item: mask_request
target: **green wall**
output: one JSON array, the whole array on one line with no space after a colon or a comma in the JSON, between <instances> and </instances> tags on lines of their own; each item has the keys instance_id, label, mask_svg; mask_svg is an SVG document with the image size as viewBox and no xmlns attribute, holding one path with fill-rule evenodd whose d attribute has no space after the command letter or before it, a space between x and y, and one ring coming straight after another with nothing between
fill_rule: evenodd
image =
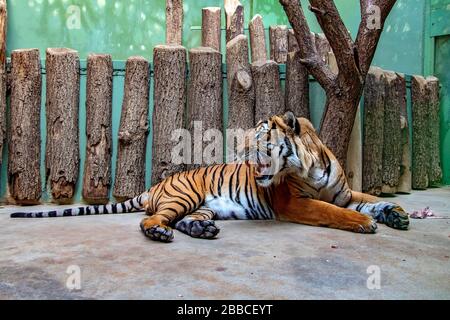
<instances>
[{"instance_id":1,"label":"green wall","mask_svg":"<svg viewBox=\"0 0 450 320\"><path fill-rule=\"evenodd\" d=\"M8 0L8 52L14 49L35 47L41 49L41 56L45 59L45 48L65 46L78 50L82 59L90 52L109 52L115 60L125 60L132 55L142 55L151 59L153 46L165 42L165 0ZM386 69L391 69L410 74L423 72L422 52L424 0L398 0L386 23L385 31L381 38L379 49L375 57L374 64ZM184 0L184 27L183 44L188 48L200 45L201 8L208 6L222 6L223 0ZM241 0L245 7L246 24L255 13L262 14L266 28L272 24L287 24L287 19L281 6L277 0ZM336 3L347 26L354 37L360 20L359 1L337 0ZM312 30L319 33L320 29L313 14L307 10L307 1L302 0ZM73 15L72 6L78 7L80 12L80 28L70 28Z\"/></svg>"},{"instance_id":2,"label":"green wall","mask_svg":"<svg viewBox=\"0 0 450 320\"><path fill-rule=\"evenodd\" d=\"M141 55L152 61L152 47L165 42L165 0L8 0L8 31L7 54L10 55L11 50L22 48L39 48L45 66L45 48L50 47L69 47L79 51L82 69L85 65L85 59L90 52L109 53L113 56L115 69L113 95L113 178L115 171L115 162L117 146L117 137L123 93L124 60L133 55ZM425 0L398 0L386 23L374 61L380 67L410 74L424 74L423 36L425 25ZM223 0L184 0L184 20L183 43L188 49L200 45L201 8L209 6L222 6ZM288 24L283 10L277 0L241 0L245 7L245 18L246 24L255 13L262 14L266 28L272 24ZM80 200L81 179L84 165L85 135L85 87L86 83L85 70L81 72L80 120L80 176L77 188L76 201ZM359 1L339 0L335 1L350 32L355 37L360 19L359 10ZM323 90L313 80L311 88L311 107L313 124L318 125L322 113L324 102ZM45 75L44 73L41 115L42 149L42 177L45 177L43 162L45 147ZM0 180L0 198L6 194L6 167L7 153L5 149ZM305 9L312 31L321 32L313 14ZM150 169L151 157L151 133L148 140L147 168ZM151 121L153 102L151 94L149 117ZM146 182L149 187L150 170L146 170ZM75 21L79 9L79 26ZM302 0L303 6L307 9L307 1ZM225 47L223 31L222 48ZM222 13L222 26L225 20ZM44 193L43 200L48 198ZM151 81L151 91L154 85ZM226 122L226 107L224 117Z\"/></svg>"}]
</instances>

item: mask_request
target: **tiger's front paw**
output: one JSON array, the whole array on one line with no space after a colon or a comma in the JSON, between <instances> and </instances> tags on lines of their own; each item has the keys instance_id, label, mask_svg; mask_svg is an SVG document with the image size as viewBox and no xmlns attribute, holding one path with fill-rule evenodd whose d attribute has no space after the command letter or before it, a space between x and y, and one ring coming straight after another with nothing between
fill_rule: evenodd
<instances>
[{"instance_id":1,"label":"tiger's front paw","mask_svg":"<svg viewBox=\"0 0 450 320\"><path fill-rule=\"evenodd\" d=\"M174 236L172 228L162 225L152 225L146 226L146 223L145 223L147 219L145 219L141 222L140 226L145 236L146 236L153 240L157 241L166 242L170 242L172 241Z\"/></svg>"},{"instance_id":2,"label":"tiger's front paw","mask_svg":"<svg viewBox=\"0 0 450 320\"><path fill-rule=\"evenodd\" d=\"M385 224L390 227L401 230L407 230L409 227L409 218L408 214L399 206L395 205L394 206L387 208L384 210L385 220Z\"/></svg>"},{"instance_id":3,"label":"tiger's front paw","mask_svg":"<svg viewBox=\"0 0 450 320\"><path fill-rule=\"evenodd\" d=\"M359 223L355 226L354 231L358 233L376 233L377 228L377 224L375 220L370 217L367 216L366 219L367 217L366 221L363 221Z\"/></svg>"}]
</instances>

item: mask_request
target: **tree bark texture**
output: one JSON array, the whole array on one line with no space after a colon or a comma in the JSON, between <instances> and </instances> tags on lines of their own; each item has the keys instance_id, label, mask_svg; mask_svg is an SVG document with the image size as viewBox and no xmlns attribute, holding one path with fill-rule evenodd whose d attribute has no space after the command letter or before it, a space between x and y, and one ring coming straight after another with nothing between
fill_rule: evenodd
<instances>
[{"instance_id":1,"label":"tree bark texture","mask_svg":"<svg viewBox=\"0 0 450 320\"><path fill-rule=\"evenodd\" d=\"M364 122L363 153L363 171L362 188L363 192L375 195L381 194L382 182L383 146L384 130L384 93L385 89L384 74L380 68L372 67L367 76L364 94Z\"/></svg>"},{"instance_id":2,"label":"tree bark texture","mask_svg":"<svg viewBox=\"0 0 450 320\"><path fill-rule=\"evenodd\" d=\"M429 182L428 176L429 168L429 149L430 145L429 128L429 104L427 92L427 80L421 76L413 76L411 80L412 113L412 136L412 189L427 189Z\"/></svg>"},{"instance_id":3,"label":"tree bark texture","mask_svg":"<svg viewBox=\"0 0 450 320\"><path fill-rule=\"evenodd\" d=\"M238 35L227 44L227 51L226 55L227 63L228 103L228 128L238 128L246 130L254 126L255 122L254 117L254 92L251 69L248 58L248 44L247 37L243 35Z\"/></svg>"},{"instance_id":4,"label":"tree bark texture","mask_svg":"<svg viewBox=\"0 0 450 320\"><path fill-rule=\"evenodd\" d=\"M238 0L225 0L224 3L225 14L226 26L226 44L235 37L240 34L244 34L244 8Z\"/></svg>"},{"instance_id":5,"label":"tree bark texture","mask_svg":"<svg viewBox=\"0 0 450 320\"><path fill-rule=\"evenodd\" d=\"M298 46L293 30L289 30L288 37L288 52L286 64L285 95L285 109L291 111L298 117L304 117L310 120L309 99L309 75L306 67L302 64Z\"/></svg>"},{"instance_id":6,"label":"tree bark texture","mask_svg":"<svg viewBox=\"0 0 450 320\"><path fill-rule=\"evenodd\" d=\"M397 81L399 82L398 87L398 107L400 110L401 141L401 155L400 173L399 180L397 188L397 192L406 193L411 193L411 150L409 128L407 111L406 88L406 83L405 78L403 74L397 73L398 78Z\"/></svg>"},{"instance_id":7,"label":"tree bark texture","mask_svg":"<svg viewBox=\"0 0 450 320\"><path fill-rule=\"evenodd\" d=\"M279 115L284 113L284 101L280 83L278 65L277 63L271 60L264 61L260 60L253 63L251 67L255 91L255 122L267 119L274 115Z\"/></svg>"},{"instance_id":8,"label":"tree bark texture","mask_svg":"<svg viewBox=\"0 0 450 320\"><path fill-rule=\"evenodd\" d=\"M278 63L282 64L286 63L287 59L288 49L288 31L287 26L283 25L278 25L274 26L269 26L270 52L270 59Z\"/></svg>"},{"instance_id":9,"label":"tree bark texture","mask_svg":"<svg viewBox=\"0 0 450 320\"><path fill-rule=\"evenodd\" d=\"M200 47L189 50L190 71L190 78L188 88L188 106L189 110L188 119L188 127L191 133L193 149L193 163L189 168L191 169L215 163L222 163L223 159L223 149L218 150L216 149L211 154L212 159L205 159L204 157L207 153L206 145L210 145L213 139L223 139L222 134L223 119L222 102L222 85L221 54L217 51L210 48ZM215 129L215 133L220 134L220 137L208 137L205 133L211 129ZM194 122L200 126L198 128Z\"/></svg>"},{"instance_id":10,"label":"tree bark texture","mask_svg":"<svg viewBox=\"0 0 450 320\"><path fill-rule=\"evenodd\" d=\"M384 123L383 156L383 180L382 193L396 193L400 175L400 169L402 157L401 128L400 115L401 117L400 106L404 98L401 96L403 81L395 72L384 71L385 87Z\"/></svg>"},{"instance_id":11,"label":"tree bark texture","mask_svg":"<svg viewBox=\"0 0 450 320\"><path fill-rule=\"evenodd\" d=\"M148 127L149 89L149 80L150 70L148 61L142 57L139 56L129 57L126 63L126 68L123 103L118 137L118 153L113 194L119 201L137 196L145 190L145 168L146 146Z\"/></svg>"},{"instance_id":12,"label":"tree bark texture","mask_svg":"<svg viewBox=\"0 0 450 320\"><path fill-rule=\"evenodd\" d=\"M249 23L249 29L251 49L251 54L252 62L255 62L259 60L267 61L266 44L265 33L263 21L261 15L257 14L252 19Z\"/></svg>"},{"instance_id":13,"label":"tree bark texture","mask_svg":"<svg viewBox=\"0 0 450 320\"><path fill-rule=\"evenodd\" d=\"M182 45L183 20L183 0L166 0L166 44L171 44Z\"/></svg>"},{"instance_id":14,"label":"tree bark texture","mask_svg":"<svg viewBox=\"0 0 450 320\"><path fill-rule=\"evenodd\" d=\"M185 170L185 163L175 163L172 158L171 152L177 143L171 140L172 133L176 130L183 128L184 122L184 114L186 99L186 49L181 46L169 46L159 45L154 48L154 93L153 128L152 177L152 185L157 183L176 172Z\"/></svg>"},{"instance_id":15,"label":"tree bark texture","mask_svg":"<svg viewBox=\"0 0 450 320\"><path fill-rule=\"evenodd\" d=\"M71 49L61 48L49 48L46 52L46 112L47 128L46 151L46 179L50 186L53 201L60 203L65 203L70 202L74 194L79 172L79 130L78 125L79 103L80 73L79 75L79 59L77 51Z\"/></svg>"},{"instance_id":16,"label":"tree bark texture","mask_svg":"<svg viewBox=\"0 0 450 320\"><path fill-rule=\"evenodd\" d=\"M220 52L221 52L221 11L220 7L208 7L202 9L202 47L210 47Z\"/></svg>"},{"instance_id":17,"label":"tree bark texture","mask_svg":"<svg viewBox=\"0 0 450 320\"><path fill-rule=\"evenodd\" d=\"M332 51L329 43L327 39L323 33L316 33L315 36L315 43L317 52L320 58L327 64L329 63L328 54L328 53Z\"/></svg>"},{"instance_id":18,"label":"tree bark texture","mask_svg":"<svg viewBox=\"0 0 450 320\"><path fill-rule=\"evenodd\" d=\"M0 0L0 155L4 154L3 153L3 148L4 142L6 138L6 110L7 88L6 54L7 28L7 5L6 0ZM2 164L2 160L0 158L0 165Z\"/></svg>"},{"instance_id":19,"label":"tree bark texture","mask_svg":"<svg viewBox=\"0 0 450 320\"><path fill-rule=\"evenodd\" d=\"M426 78L427 82L427 92L429 104L429 108L428 112L429 116L429 125L428 123L430 141L429 150L429 169L428 173L429 183L430 186L440 184L442 177L442 172L440 158L440 141L439 137L440 133L440 111L439 88L439 81L436 77L430 76Z\"/></svg>"},{"instance_id":20,"label":"tree bark texture","mask_svg":"<svg viewBox=\"0 0 450 320\"><path fill-rule=\"evenodd\" d=\"M12 50L11 59L12 66L11 73L12 82L11 87L10 110L9 121L10 125L9 140L8 175L9 188L10 194L16 203L21 204L34 204L38 203L41 196L40 153L41 142L40 133L41 86L41 72L40 55L38 49Z\"/></svg>"},{"instance_id":21,"label":"tree bark texture","mask_svg":"<svg viewBox=\"0 0 450 320\"><path fill-rule=\"evenodd\" d=\"M113 66L111 55L101 54L90 54L87 59L86 112L86 132L87 140L83 179L82 195L85 201L92 204L103 204L108 202L111 183L111 163L112 141L112 100Z\"/></svg>"}]
</instances>

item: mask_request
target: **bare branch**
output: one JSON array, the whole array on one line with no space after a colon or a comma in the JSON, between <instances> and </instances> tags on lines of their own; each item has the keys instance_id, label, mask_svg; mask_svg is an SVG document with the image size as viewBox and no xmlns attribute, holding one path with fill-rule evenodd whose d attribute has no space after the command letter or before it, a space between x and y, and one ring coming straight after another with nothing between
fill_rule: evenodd
<instances>
[{"instance_id":1,"label":"bare branch","mask_svg":"<svg viewBox=\"0 0 450 320\"><path fill-rule=\"evenodd\" d=\"M322 59L318 55L315 46L311 37L311 33L305 17L299 0L279 0L284 9L295 34L299 48L299 54L308 70L325 90L330 90L336 85L336 77Z\"/></svg>"},{"instance_id":2,"label":"bare branch","mask_svg":"<svg viewBox=\"0 0 450 320\"><path fill-rule=\"evenodd\" d=\"M353 42L347 29L341 18L339 13L333 1L327 0L309 0L311 9L315 14L318 21L336 57L339 70L338 78L356 81L362 81L359 75L359 71L354 56Z\"/></svg>"},{"instance_id":3,"label":"bare branch","mask_svg":"<svg viewBox=\"0 0 450 320\"><path fill-rule=\"evenodd\" d=\"M360 0L361 17L361 21L355 43L357 53L359 69L364 79L366 76L375 53L376 48L387 17L397 0Z\"/></svg>"}]
</instances>

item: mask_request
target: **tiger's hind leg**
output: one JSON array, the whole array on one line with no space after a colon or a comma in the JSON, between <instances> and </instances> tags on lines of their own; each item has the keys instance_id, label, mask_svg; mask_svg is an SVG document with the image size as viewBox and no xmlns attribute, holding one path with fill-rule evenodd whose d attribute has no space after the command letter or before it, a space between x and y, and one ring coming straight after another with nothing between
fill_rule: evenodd
<instances>
[{"instance_id":1,"label":"tiger's hind leg","mask_svg":"<svg viewBox=\"0 0 450 320\"><path fill-rule=\"evenodd\" d=\"M215 221L213 219L215 215L214 211L208 208L203 206L198 209L192 213L187 215L182 219L175 224L175 228L180 231L195 238L211 239L216 237L216 236L221 230L215 225Z\"/></svg>"},{"instance_id":2,"label":"tiger's hind leg","mask_svg":"<svg viewBox=\"0 0 450 320\"><path fill-rule=\"evenodd\" d=\"M346 207L371 216L378 222L383 223L392 228L403 230L407 230L409 227L409 218L407 213L397 204L383 201L374 196L358 192L352 191L352 202Z\"/></svg>"}]
</instances>

